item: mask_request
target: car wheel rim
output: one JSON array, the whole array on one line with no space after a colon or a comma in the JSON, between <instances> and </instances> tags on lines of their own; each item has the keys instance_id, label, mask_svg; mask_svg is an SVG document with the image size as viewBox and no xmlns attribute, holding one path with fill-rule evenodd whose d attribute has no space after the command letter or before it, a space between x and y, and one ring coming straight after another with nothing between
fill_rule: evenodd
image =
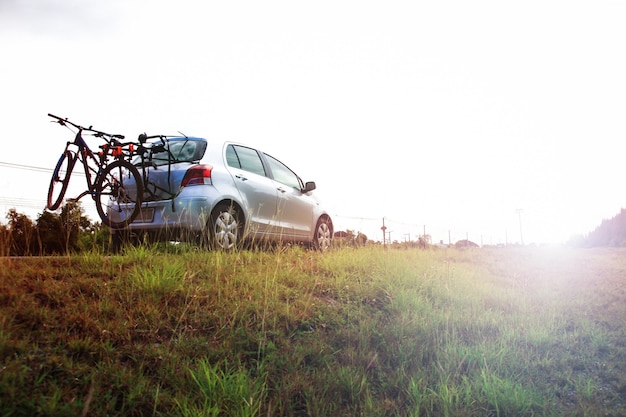
<instances>
[{"instance_id":1,"label":"car wheel rim","mask_svg":"<svg viewBox=\"0 0 626 417\"><path fill-rule=\"evenodd\" d=\"M216 220L215 225L215 237L218 246L223 249L230 249L236 246L238 234L238 224L236 218L230 213L223 211Z\"/></svg>"},{"instance_id":2,"label":"car wheel rim","mask_svg":"<svg viewBox=\"0 0 626 417\"><path fill-rule=\"evenodd\" d=\"M331 235L330 228L327 223L323 222L318 225L317 234L317 242L319 249L323 250L327 249L330 245Z\"/></svg>"}]
</instances>

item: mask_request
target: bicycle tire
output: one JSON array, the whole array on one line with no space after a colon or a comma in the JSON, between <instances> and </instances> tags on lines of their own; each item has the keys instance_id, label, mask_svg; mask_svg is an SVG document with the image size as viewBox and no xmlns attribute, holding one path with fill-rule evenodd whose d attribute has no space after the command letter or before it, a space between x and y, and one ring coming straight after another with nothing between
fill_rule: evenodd
<instances>
[{"instance_id":1,"label":"bicycle tire","mask_svg":"<svg viewBox=\"0 0 626 417\"><path fill-rule=\"evenodd\" d=\"M112 229L120 229L130 225L140 212L143 192L143 184L141 175L135 166L129 162L124 160L116 160L107 166L98 176L96 183L94 199L96 203L96 208L103 224Z\"/></svg>"},{"instance_id":2,"label":"bicycle tire","mask_svg":"<svg viewBox=\"0 0 626 417\"><path fill-rule=\"evenodd\" d=\"M75 163L74 155L70 150L65 150L59 159L53 172L49 187L47 201L47 208L53 211L58 209L62 202L67 190L71 173L72 173ZM58 191L58 195L54 194Z\"/></svg>"}]
</instances>

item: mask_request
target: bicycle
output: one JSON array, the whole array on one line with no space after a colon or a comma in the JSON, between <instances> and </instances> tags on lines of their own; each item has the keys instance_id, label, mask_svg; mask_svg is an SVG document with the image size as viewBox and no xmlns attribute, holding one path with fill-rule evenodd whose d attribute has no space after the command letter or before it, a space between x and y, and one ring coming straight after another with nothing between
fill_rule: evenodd
<instances>
[{"instance_id":1,"label":"bicycle","mask_svg":"<svg viewBox=\"0 0 626 417\"><path fill-rule=\"evenodd\" d=\"M141 168L140 172L143 183L142 183L144 192L143 201L151 201L155 199L161 199L174 200L179 191L171 192L172 187L164 188L150 180L147 167L155 168L161 165L167 166L167 184L170 185L170 179L172 164L179 161L172 153L170 149L168 139L172 136L162 135L155 135L149 136L144 133L139 135L137 143L127 143L135 147L135 152L130 155L131 159L135 155L133 165ZM151 143L147 141L151 139L159 139Z\"/></svg>"},{"instance_id":2,"label":"bicycle","mask_svg":"<svg viewBox=\"0 0 626 417\"><path fill-rule=\"evenodd\" d=\"M131 144L126 150L119 140L124 139L124 135L110 134L96 130L91 127L85 127L49 113L48 116L54 119L53 122L72 130L69 126L76 129L74 140L67 142L65 149L61 155L53 172L48 193L47 206L48 210L55 210L59 208L67 191L71 174L78 161L83 165L88 189L72 200L76 201L89 194L95 201L97 211L103 224L113 229L120 229L129 225L138 215L140 211L143 192L143 182L141 176L136 167L126 160L126 155L134 153ZM99 146L101 150L97 153L97 157L89 147L83 138L84 132L103 139L106 143Z\"/></svg>"},{"instance_id":3,"label":"bicycle","mask_svg":"<svg viewBox=\"0 0 626 417\"><path fill-rule=\"evenodd\" d=\"M136 167L142 179L142 186L143 192L142 203L145 203L156 200L172 200L172 207L175 212L174 200L181 190L171 191L178 187L173 187L171 175L172 166L174 163L186 161L188 159L180 159L180 155L185 145L178 149L178 156L174 154L170 148L169 138L175 137L161 134L148 136L145 132L138 136L138 142L130 142L118 143L125 149L123 157L135 167ZM167 174L167 188L162 187L157 182L150 180L150 171L146 168L152 168L156 169L161 166L166 166ZM152 139L159 139L154 141L148 142Z\"/></svg>"}]
</instances>

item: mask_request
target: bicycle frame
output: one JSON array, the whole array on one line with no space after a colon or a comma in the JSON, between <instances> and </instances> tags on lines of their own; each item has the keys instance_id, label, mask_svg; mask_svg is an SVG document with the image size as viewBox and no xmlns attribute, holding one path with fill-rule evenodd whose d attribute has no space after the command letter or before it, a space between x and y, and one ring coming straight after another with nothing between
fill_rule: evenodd
<instances>
[{"instance_id":1,"label":"bicycle frame","mask_svg":"<svg viewBox=\"0 0 626 417\"><path fill-rule=\"evenodd\" d=\"M174 157L166 144L166 140L168 136L162 135L146 136L145 133L139 136L139 143L134 143L137 147L137 151L128 155L129 161L135 155L139 156L140 160L139 166L143 185L144 192L148 194L151 198L157 197L157 191L159 191L170 196L166 200L174 200L178 193L173 193L166 189L149 180L146 168L147 167L152 165L152 160L155 149L161 149L167 152L168 158L167 166L168 172L168 184L171 170L171 165L174 161ZM148 139L155 139L157 138L161 140L161 145L144 146ZM147 152L148 157L145 156Z\"/></svg>"},{"instance_id":2,"label":"bicycle frame","mask_svg":"<svg viewBox=\"0 0 626 417\"><path fill-rule=\"evenodd\" d=\"M104 154L100 155L100 160L96 159L96 157L85 141L82 136L82 130L80 127L73 142L67 142L65 150L73 154L71 165L73 171L73 169L77 160L82 163L87 182L87 190L83 192L77 197L71 200L77 201L88 194L95 198L96 186L98 178L106 164L107 160L104 156ZM77 150L75 151L69 150L72 145L76 146ZM94 166L90 166L89 161L93 162ZM92 181L92 174L95 175Z\"/></svg>"},{"instance_id":3,"label":"bicycle frame","mask_svg":"<svg viewBox=\"0 0 626 417\"><path fill-rule=\"evenodd\" d=\"M128 144L128 149L123 149L125 145L120 143L118 139L124 139L123 135L113 135L78 125L60 117L49 114L58 123L63 126L70 125L77 129L73 141L67 142L64 150L53 173L48 194L48 209L55 210L59 207L66 193L70 177L77 162L82 164L87 183L87 190L70 200L76 201L89 194L96 204L96 209L104 224L112 228L121 228L130 224L140 211L143 188L140 175L136 168L129 162L125 160L126 155L134 152L133 146ZM91 149L82 136L85 131L103 139L106 143L99 147L103 150L95 154Z\"/></svg>"}]
</instances>

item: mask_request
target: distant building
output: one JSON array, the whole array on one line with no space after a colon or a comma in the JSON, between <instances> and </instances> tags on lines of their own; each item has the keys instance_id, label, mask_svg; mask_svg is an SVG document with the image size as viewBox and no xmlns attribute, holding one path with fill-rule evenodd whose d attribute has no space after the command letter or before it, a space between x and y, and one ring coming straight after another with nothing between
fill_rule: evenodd
<instances>
[{"instance_id":1,"label":"distant building","mask_svg":"<svg viewBox=\"0 0 626 417\"><path fill-rule=\"evenodd\" d=\"M464 248L475 247L479 247L479 245L469 240L465 239L466 240L461 240L456 242L454 246L457 248Z\"/></svg>"}]
</instances>

